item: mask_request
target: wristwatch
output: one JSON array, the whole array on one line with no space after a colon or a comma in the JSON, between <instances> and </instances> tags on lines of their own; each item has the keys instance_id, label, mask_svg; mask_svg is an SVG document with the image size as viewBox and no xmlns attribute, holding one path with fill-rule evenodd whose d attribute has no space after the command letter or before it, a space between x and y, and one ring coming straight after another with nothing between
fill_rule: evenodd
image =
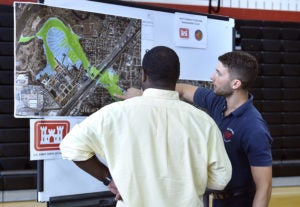
<instances>
[{"instance_id":1,"label":"wristwatch","mask_svg":"<svg viewBox=\"0 0 300 207\"><path fill-rule=\"evenodd\" d=\"M112 179L110 176L106 176L103 181L102 181L105 186L107 186L111 183Z\"/></svg>"}]
</instances>

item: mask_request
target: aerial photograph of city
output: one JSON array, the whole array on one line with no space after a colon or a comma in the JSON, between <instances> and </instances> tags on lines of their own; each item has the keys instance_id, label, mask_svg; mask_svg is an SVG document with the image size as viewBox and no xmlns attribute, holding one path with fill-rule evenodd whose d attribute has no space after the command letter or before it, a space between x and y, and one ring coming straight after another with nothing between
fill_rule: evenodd
<instances>
[{"instance_id":1,"label":"aerial photograph of city","mask_svg":"<svg viewBox=\"0 0 300 207\"><path fill-rule=\"evenodd\" d=\"M120 94L129 87L141 87L141 20L132 18L53 7L38 4L24 3L15 3L15 10L15 107L15 117L19 118L57 116L87 116L104 106L117 100L112 94Z\"/></svg>"}]
</instances>

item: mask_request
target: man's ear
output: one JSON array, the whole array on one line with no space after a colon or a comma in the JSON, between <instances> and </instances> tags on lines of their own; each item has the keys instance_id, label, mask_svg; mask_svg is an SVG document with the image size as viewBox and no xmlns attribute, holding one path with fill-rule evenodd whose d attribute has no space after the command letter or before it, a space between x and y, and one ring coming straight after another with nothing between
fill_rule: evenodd
<instances>
[{"instance_id":1,"label":"man's ear","mask_svg":"<svg viewBox=\"0 0 300 207\"><path fill-rule=\"evenodd\" d=\"M240 80L236 79L235 78L232 82L232 87L233 89L237 89L241 87L241 83L242 84Z\"/></svg>"},{"instance_id":2,"label":"man's ear","mask_svg":"<svg viewBox=\"0 0 300 207\"><path fill-rule=\"evenodd\" d=\"M145 82L147 78L146 74L145 73L143 69L142 72L142 82Z\"/></svg>"}]
</instances>

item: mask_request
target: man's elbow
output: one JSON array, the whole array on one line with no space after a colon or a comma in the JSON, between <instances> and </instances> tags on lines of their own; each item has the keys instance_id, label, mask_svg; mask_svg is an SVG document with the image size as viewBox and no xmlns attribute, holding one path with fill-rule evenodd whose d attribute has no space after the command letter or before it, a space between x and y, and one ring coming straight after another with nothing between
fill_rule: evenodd
<instances>
[{"instance_id":1,"label":"man's elbow","mask_svg":"<svg viewBox=\"0 0 300 207\"><path fill-rule=\"evenodd\" d=\"M215 190L222 190L226 187L229 182L231 178L231 176L224 176L224 178L223 176L221 180L219 177L219 179L212 181L208 182L207 188Z\"/></svg>"}]
</instances>

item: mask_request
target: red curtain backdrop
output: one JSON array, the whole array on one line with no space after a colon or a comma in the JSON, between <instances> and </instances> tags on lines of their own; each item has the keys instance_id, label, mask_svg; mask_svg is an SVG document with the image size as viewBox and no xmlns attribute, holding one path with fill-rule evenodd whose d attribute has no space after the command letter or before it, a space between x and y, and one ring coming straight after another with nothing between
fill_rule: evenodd
<instances>
[{"instance_id":1,"label":"red curtain backdrop","mask_svg":"<svg viewBox=\"0 0 300 207\"><path fill-rule=\"evenodd\" d=\"M226 16L237 19L254 20L277 21L296 22L300 22L300 12L287 11L269 10L246 9L232 8L225 7L221 7L220 12L215 15L219 15ZM208 13L208 7L202 6L189 5L175 4L152 3L144 3L144 2L141 4L151 4L149 5L164 7L177 9L202 13ZM14 0L0 0L0 4L11 5L13 5ZM18 1L25 2L37 2L37 0L20 0Z\"/></svg>"},{"instance_id":2,"label":"red curtain backdrop","mask_svg":"<svg viewBox=\"0 0 300 207\"><path fill-rule=\"evenodd\" d=\"M0 4L5 5L13 5L14 0L0 0ZM32 2L36 3L37 1L38 0L33 1L35 0L20 0L17 2Z\"/></svg>"},{"instance_id":3,"label":"red curtain backdrop","mask_svg":"<svg viewBox=\"0 0 300 207\"><path fill-rule=\"evenodd\" d=\"M288 11L270 10L248 9L231 8L227 7L221 7L219 13L213 13L211 14L218 15L227 16L235 19L254 20L274 21L287 22L300 22L300 12L294 11ZM208 6L185 5L179 4L175 4L155 3L142 3L144 4L148 4L150 5L176 9L195 12L208 14Z\"/></svg>"}]
</instances>

